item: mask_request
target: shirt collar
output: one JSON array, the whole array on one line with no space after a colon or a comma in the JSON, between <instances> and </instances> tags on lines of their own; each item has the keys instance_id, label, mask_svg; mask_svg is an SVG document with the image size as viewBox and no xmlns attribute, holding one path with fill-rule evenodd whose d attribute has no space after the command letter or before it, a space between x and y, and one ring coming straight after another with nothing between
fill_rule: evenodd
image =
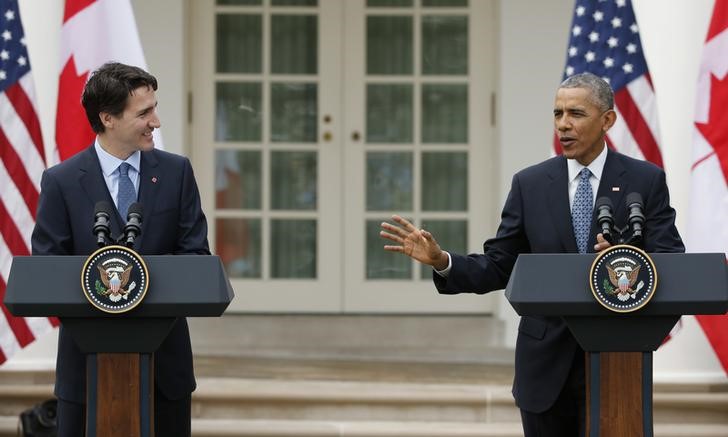
<instances>
[{"instance_id":1,"label":"shirt collar","mask_svg":"<svg viewBox=\"0 0 728 437\"><path fill-rule=\"evenodd\" d=\"M105 177L110 177L112 173L116 171L119 166L122 162L126 162L131 165L138 174L139 172L141 154L139 150L135 152L124 161L112 155L103 149L100 144L97 137L94 144L95 150L99 160L102 171Z\"/></svg>"},{"instance_id":2,"label":"shirt collar","mask_svg":"<svg viewBox=\"0 0 728 437\"><path fill-rule=\"evenodd\" d=\"M584 166L575 159L567 159L568 173L569 181L571 182L578 178L579 174L584 167L588 167L593 176L599 181L601 178L606 160L608 149L605 142L602 152L587 166Z\"/></svg>"}]
</instances>

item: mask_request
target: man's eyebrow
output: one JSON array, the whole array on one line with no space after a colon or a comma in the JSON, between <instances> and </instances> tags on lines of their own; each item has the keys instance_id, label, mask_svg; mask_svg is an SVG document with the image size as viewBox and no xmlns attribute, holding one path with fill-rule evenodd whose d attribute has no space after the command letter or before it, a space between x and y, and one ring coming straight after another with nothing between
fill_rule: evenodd
<instances>
[{"instance_id":1,"label":"man's eyebrow","mask_svg":"<svg viewBox=\"0 0 728 437\"><path fill-rule=\"evenodd\" d=\"M158 102L155 102L154 105L153 105L143 108L137 112L137 115L140 115L151 110L152 109L157 107L158 106Z\"/></svg>"}]
</instances>

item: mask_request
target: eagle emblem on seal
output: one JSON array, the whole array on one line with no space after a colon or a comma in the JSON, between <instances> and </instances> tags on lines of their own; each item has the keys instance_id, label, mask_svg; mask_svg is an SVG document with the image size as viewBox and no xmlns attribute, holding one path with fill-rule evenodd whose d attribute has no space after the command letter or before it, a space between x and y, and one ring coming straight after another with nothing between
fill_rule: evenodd
<instances>
[{"instance_id":1,"label":"eagle emblem on seal","mask_svg":"<svg viewBox=\"0 0 728 437\"><path fill-rule=\"evenodd\" d=\"M607 269L610 283L615 287L607 290L610 294L614 294L621 301L625 301L631 298L635 298L636 293L644 286L644 282L642 281L635 287L639 274L641 265L635 265L633 269L622 267L613 268L607 264L606 269Z\"/></svg>"},{"instance_id":2,"label":"eagle emblem on seal","mask_svg":"<svg viewBox=\"0 0 728 437\"><path fill-rule=\"evenodd\" d=\"M100 265L98 265L99 275L105 289L100 288L96 291L101 295L106 296L113 302L117 302L123 299L127 299L128 295L136 286L135 282L133 282L127 287L130 277L132 266L130 265L125 268L115 266L105 269Z\"/></svg>"},{"instance_id":3,"label":"eagle emblem on seal","mask_svg":"<svg viewBox=\"0 0 728 437\"><path fill-rule=\"evenodd\" d=\"M657 285L657 274L654 264L649 255L639 248L628 245L615 245L600 252L593 261L590 273L590 286L592 293L599 304L611 311L622 313L626 313L638 310L647 304L654 295Z\"/></svg>"}]
</instances>

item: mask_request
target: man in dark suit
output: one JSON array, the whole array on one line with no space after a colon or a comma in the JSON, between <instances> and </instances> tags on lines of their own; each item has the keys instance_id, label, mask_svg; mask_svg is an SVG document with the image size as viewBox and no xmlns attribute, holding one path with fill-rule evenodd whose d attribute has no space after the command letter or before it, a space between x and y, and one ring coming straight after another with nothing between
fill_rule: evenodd
<instances>
[{"instance_id":1,"label":"man in dark suit","mask_svg":"<svg viewBox=\"0 0 728 437\"><path fill-rule=\"evenodd\" d=\"M616 120L612 91L607 83L592 74L584 73L567 78L558 88L554 108L555 129L564 154L523 170L514 175L496 236L484 242L484 253L464 256L441 250L432 234L397 216L392 217L397 224L382 223L381 235L397 244L385 246L385 250L403 253L434 268L433 278L439 292L445 294L464 292L484 293L505 288L518 255L522 253L548 253L597 252L611 246L598 231L593 205L596 198L608 196L615 206L614 218L621 227L629 216L624 200L626 193L639 192L644 200L644 249L648 252L684 252L684 246L674 225L675 211L670 205L664 172L654 165L619 154L606 148L605 136ZM562 318L523 316L520 321L516 349L513 394L520 409L525 437L571 437L584 432L585 397L584 352L573 337Z\"/></svg>"},{"instance_id":2,"label":"man in dark suit","mask_svg":"<svg viewBox=\"0 0 728 437\"><path fill-rule=\"evenodd\" d=\"M84 88L82 103L92 128L97 135L95 143L66 161L47 170L43 174L35 228L32 235L32 255L90 255L97 247L96 238L92 233L95 204L105 200L118 208L111 218L112 235L120 235L127 218L126 209L131 201L138 201L145 207L141 235L135 240L135 249L143 255L162 254L209 254L206 220L201 208L199 193L190 163L187 158L155 149L152 132L161 126L156 110L157 80L142 69L118 63L107 63L95 71ZM155 355L155 436L189 436L191 392L195 389L189 333L186 319L179 319ZM57 359L55 394L58 398L58 435L62 437L84 436L84 418L86 357L80 351L72 338L60 327Z\"/></svg>"}]
</instances>

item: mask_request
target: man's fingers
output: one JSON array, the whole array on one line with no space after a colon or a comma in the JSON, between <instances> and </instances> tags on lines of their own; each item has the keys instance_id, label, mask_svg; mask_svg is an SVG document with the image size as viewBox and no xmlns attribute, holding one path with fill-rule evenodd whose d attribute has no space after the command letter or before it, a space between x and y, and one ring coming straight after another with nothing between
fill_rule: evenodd
<instances>
[{"instance_id":1,"label":"man's fingers","mask_svg":"<svg viewBox=\"0 0 728 437\"><path fill-rule=\"evenodd\" d=\"M402 238L398 236L396 236L388 232L384 231L380 231L380 236L398 243L402 243Z\"/></svg>"},{"instance_id":2,"label":"man's fingers","mask_svg":"<svg viewBox=\"0 0 728 437\"><path fill-rule=\"evenodd\" d=\"M411 232L416 231L416 228L409 221L402 217L397 215L392 215L392 220L404 227L407 231Z\"/></svg>"},{"instance_id":3,"label":"man's fingers","mask_svg":"<svg viewBox=\"0 0 728 437\"><path fill-rule=\"evenodd\" d=\"M384 248L385 251L396 252L404 253L404 249L403 246L391 245L385 245Z\"/></svg>"},{"instance_id":4,"label":"man's fingers","mask_svg":"<svg viewBox=\"0 0 728 437\"><path fill-rule=\"evenodd\" d=\"M406 232L401 228L397 226L395 226L387 222L382 222L380 226L381 226L381 228L389 232L390 233L398 235L402 237L406 236Z\"/></svg>"},{"instance_id":5,"label":"man's fingers","mask_svg":"<svg viewBox=\"0 0 728 437\"><path fill-rule=\"evenodd\" d=\"M599 252L610 247L611 245L603 236L600 232L598 235L597 233L597 244L595 244L594 248L596 252Z\"/></svg>"}]
</instances>

